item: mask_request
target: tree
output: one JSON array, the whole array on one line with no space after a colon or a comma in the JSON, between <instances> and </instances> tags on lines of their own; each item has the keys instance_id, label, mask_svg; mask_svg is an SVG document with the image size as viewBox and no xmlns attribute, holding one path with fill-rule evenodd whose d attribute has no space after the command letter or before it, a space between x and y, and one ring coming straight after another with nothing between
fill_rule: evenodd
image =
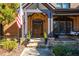
<instances>
[{"instance_id":1,"label":"tree","mask_svg":"<svg viewBox=\"0 0 79 59\"><path fill-rule=\"evenodd\" d=\"M0 28L1 31L0 32L1 32L0 34L2 34L2 32L3 30L2 29L3 29L3 25L8 24L14 20L16 16L17 12L17 8L19 7L19 4L15 3L0 3L0 24L1 24Z\"/></svg>"},{"instance_id":2,"label":"tree","mask_svg":"<svg viewBox=\"0 0 79 59\"><path fill-rule=\"evenodd\" d=\"M7 4L1 3L0 6L0 23L2 23L4 21L10 23L15 17L17 13L17 11L16 13L18 6L19 8L19 4L9 3L8 4L6 3Z\"/></svg>"}]
</instances>

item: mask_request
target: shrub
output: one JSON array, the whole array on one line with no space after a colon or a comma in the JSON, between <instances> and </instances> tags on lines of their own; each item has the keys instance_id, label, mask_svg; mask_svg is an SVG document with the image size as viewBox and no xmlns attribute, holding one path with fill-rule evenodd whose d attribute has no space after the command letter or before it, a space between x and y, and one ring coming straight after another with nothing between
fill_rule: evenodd
<instances>
[{"instance_id":1,"label":"shrub","mask_svg":"<svg viewBox=\"0 0 79 59\"><path fill-rule=\"evenodd\" d=\"M62 45L57 45L59 46L55 46L53 49L53 53L54 52L56 56L60 56L58 55L62 56L66 55L68 50L67 48Z\"/></svg>"},{"instance_id":2,"label":"shrub","mask_svg":"<svg viewBox=\"0 0 79 59\"><path fill-rule=\"evenodd\" d=\"M14 49L18 46L16 41L7 40L3 42L3 48L9 51L13 50Z\"/></svg>"},{"instance_id":3,"label":"shrub","mask_svg":"<svg viewBox=\"0 0 79 59\"><path fill-rule=\"evenodd\" d=\"M21 40L21 45L27 46L28 42L28 40L26 38L25 40Z\"/></svg>"},{"instance_id":4,"label":"shrub","mask_svg":"<svg viewBox=\"0 0 79 59\"><path fill-rule=\"evenodd\" d=\"M27 35L27 40L29 41L31 37L30 30Z\"/></svg>"},{"instance_id":5,"label":"shrub","mask_svg":"<svg viewBox=\"0 0 79 59\"><path fill-rule=\"evenodd\" d=\"M22 44L20 45L23 45L25 40L23 38L20 43Z\"/></svg>"},{"instance_id":6,"label":"shrub","mask_svg":"<svg viewBox=\"0 0 79 59\"><path fill-rule=\"evenodd\" d=\"M7 41L5 39L1 39L0 42L0 48L3 48L3 42Z\"/></svg>"},{"instance_id":7,"label":"shrub","mask_svg":"<svg viewBox=\"0 0 79 59\"><path fill-rule=\"evenodd\" d=\"M71 45L55 45L53 48L53 53L57 56L78 56L79 54L79 49L74 47L71 47Z\"/></svg>"},{"instance_id":8,"label":"shrub","mask_svg":"<svg viewBox=\"0 0 79 59\"><path fill-rule=\"evenodd\" d=\"M79 49L75 48L73 49L72 50L72 54L70 55L79 56Z\"/></svg>"},{"instance_id":9,"label":"shrub","mask_svg":"<svg viewBox=\"0 0 79 59\"><path fill-rule=\"evenodd\" d=\"M47 39L47 35L45 31L44 34L44 39Z\"/></svg>"},{"instance_id":10,"label":"shrub","mask_svg":"<svg viewBox=\"0 0 79 59\"><path fill-rule=\"evenodd\" d=\"M7 41L5 39L1 39L0 42L0 44L5 41Z\"/></svg>"},{"instance_id":11,"label":"shrub","mask_svg":"<svg viewBox=\"0 0 79 59\"><path fill-rule=\"evenodd\" d=\"M47 44L47 36L46 32L44 32L44 36L45 44Z\"/></svg>"}]
</instances>

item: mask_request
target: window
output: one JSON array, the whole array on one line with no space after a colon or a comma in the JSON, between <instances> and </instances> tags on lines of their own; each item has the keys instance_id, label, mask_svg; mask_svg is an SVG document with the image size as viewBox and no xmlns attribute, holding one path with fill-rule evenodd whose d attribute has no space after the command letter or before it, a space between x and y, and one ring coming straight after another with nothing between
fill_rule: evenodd
<instances>
[{"instance_id":1,"label":"window","mask_svg":"<svg viewBox=\"0 0 79 59\"><path fill-rule=\"evenodd\" d=\"M56 18L54 18L53 26L53 30L54 34L70 34L70 32L71 32L73 28L72 29L73 23L72 19L66 16L60 16Z\"/></svg>"},{"instance_id":2,"label":"window","mask_svg":"<svg viewBox=\"0 0 79 59\"><path fill-rule=\"evenodd\" d=\"M57 3L56 6L58 8L70 8L70 3Z\"/></svg>"},{"instance_id":3,"label":"window","mask_svg":"<svg viewBox=\"0 0 79 59\"><path fill-rule=\"evenodd\" d=\"M54 27L54 33L57 34L69 34L72 30L72 21L54 21L53 27L54 25L53 29Z\"/></svg>"},{"instance_id":4,"label":"window","mask_svg":"<svg viewBox=\"0 0 79 59\"><path fill-rule=\"evenodd\" d=\"M56 6L58 8L62 8L62 3L57 3Z\"/></svg>"},{"instance_id":5,"label":"window","mask_svg":"<svg viewBox=\"0 0 79 59\"><path fill-rule=\"evenodd\" d=\"M70 3L63 3L63 8L70 8Z\"/></svg>"}]
</instances>

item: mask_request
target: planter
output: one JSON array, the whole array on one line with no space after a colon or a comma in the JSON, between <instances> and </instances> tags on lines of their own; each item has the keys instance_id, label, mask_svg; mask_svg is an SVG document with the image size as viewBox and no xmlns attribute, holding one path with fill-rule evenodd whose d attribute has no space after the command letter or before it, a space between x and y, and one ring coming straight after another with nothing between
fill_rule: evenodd
<instances>
[{"instance_id":1,"label":"planter","mask_svg":"<svg viewBox=\"0 0 79 59\"><path fill-rule=\"evenodd\" d=\"M46 37L45 40L45 44L47 44L48 39Z\"/></svg>"},{"instance_id":2,"label":"planter","mask_svg":"<svg viewBox=\"0 0 79 59\"><path fill-rule=\"evenodd\" d=\"M26 47L29 42L29 39L26 39L24 42L24 46Z\"/></svg>"}]
</instances>

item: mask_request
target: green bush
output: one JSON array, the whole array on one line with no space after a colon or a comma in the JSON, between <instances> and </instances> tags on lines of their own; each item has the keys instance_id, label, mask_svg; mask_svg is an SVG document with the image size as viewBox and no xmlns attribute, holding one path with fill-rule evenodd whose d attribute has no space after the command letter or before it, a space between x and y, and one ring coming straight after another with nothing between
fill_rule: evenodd
<instances>
[{"instance_id":1,"label":"green bush","mask_svg":"<svg viewBox=\"0 0 79 59\"><path fill-rule=\"evenodd\" d=\"M10 51L16 48L18 45L16 41L7 40L3 42L3 48L9 51Z\"/></svg>"},{"instance_id":2,"label":"green bush","mask_svg":"<svg viewBox=\"0 0 79 59\"><path fill-rule=\"evenodd\" d=\"M69 45L55 45L53 48L53 53L57 56L78 56L79 54L79 48L71 47L71 45L67 46Z\"/></svg>"},{"instance_id":3,"label":"green bush","mask_svg":"<svg viewBox=\"0 0 79 59\"><path fill-rule=\"evenodd\" d=\"M44 39L47 39L47 35L45 31L44 34Z\"/></svg>"},{"instance_id":4,"label":"green bush","mask_svg":"<svg viewBox=\"0 0 79 59\"><path fill-rule=\"evenodd\" d=\"M7 41L5 39L1 39L0 42L1 45L3 43L1 42Z\"/></svg>"},{"instance_id":5,"label":"green bush","mask_svg":"<svg viewBox=\"0 0 79 59\"><path fill-rule=\"evenodd\" d=\"M7 41L5 40L7 39L1 39L0 42L0 48L3 48L3 42Z\"/></svg>"},{"instance_id":6,"label":"green bush","mask_svg":"<svg viewBox=\"0 0 79 59\"><path fill-rule=\"evenodd\" d=\"M30 31L28 31L27 38L28 42L30 40L31 36Z\"/></svg>"},{"instance_id":7,"label":"green bush","mask_svg":"<svg viewBox=\"0 0 79 59\"><path fill-rule=\"evenodd\" d=\"M25 40L23 38L20 43L22 44L20 45L23 45Z\"/></svg>"},{"instance_id":8,"label":"green bush","mask_svg":"<svg viewBox=\"0 0 79 59\"><path fill-rule=\"evenodd\" d=\"M72 52L71 56L72 55L75 56L79 56L79 49L77 48L75 48L71 50Z\"/></svg>"},{"instance_id":9,"label":"green bush","mask_svg":"<svg viewBox=\"0 0 79 59\"><path fill-rule=\"evenodd\" d=\"M53 49L53 54L54 52L56 56L60 56L58 55L62 56L67 54L68 49L62 45L57 45L59 46L55 46Z\"/></svg>"}]
</instances>

